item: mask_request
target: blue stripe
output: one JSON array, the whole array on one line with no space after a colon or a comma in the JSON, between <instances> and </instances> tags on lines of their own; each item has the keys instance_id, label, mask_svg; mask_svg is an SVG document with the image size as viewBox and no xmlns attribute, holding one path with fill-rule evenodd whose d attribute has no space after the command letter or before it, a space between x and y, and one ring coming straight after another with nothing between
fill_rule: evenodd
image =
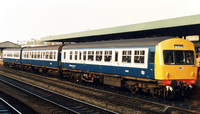
<instances>
[{"instance_id":1,"label":"blue stripe","mask_svg":"<svg viewBox=\"0 0 200 114\"><path fill-rule=\"evenodd\" d=\"M89 71L93 72L97 72L111 74L119 75L130 76L143 78L147 78L154 79L154 72L153 68L143 69L145 68L140 68L124 67L111 66L101 65L96 65L86 64L70 63L62 63L62 68L72 69L77 70Z\"/></svg>"},{"instance_id":2,"label":"blue stripe","mask_svg":"<svg viewBox=\"0 0 200 114\"><path fill-rule=\"evenodd\" d=\"M58 65L57 61L51 61L37 60L23 59L22 58L22 63L25 64L39 65L42 66L54 67L58 67Z\"/></svg>"},{"instance_id":3,"label":"blue stripe","mask_svg":"<svg viewBox=\"0 0 200 114\"><path fill-rule=\"evenodd\" d=\"M20 59L7 58L3 58L3 61L11 62L20 63Z\"/></svg>"}]
</instances>

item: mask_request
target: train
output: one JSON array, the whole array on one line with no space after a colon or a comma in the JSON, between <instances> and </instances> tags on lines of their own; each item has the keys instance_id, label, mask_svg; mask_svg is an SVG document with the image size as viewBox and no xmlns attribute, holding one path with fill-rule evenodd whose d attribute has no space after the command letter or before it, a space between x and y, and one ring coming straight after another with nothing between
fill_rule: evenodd
<instances>
[{"instance_id":1,"label":"train","mask_svg":"<svg viewBox=\"0 0 200 114\"><path fill-rule=\"evenodd\" d=\"M58 73L57 77L68 77L77 81L96 82L118 87L127 88L134 94L139 91L148 92L156 98L161 95L168 99L174 98L177 96L185 96L189 94L197 79L197 68L195 48L193 43L185 39L168 37L156 37L152 38L126 39L117 40L75 43L58 45L27 47L11 49L3 49L3 64L6 66L17 67L21 69L30 69L35 70L41 73L44 72Z\"/></svg>"}]
</instances>

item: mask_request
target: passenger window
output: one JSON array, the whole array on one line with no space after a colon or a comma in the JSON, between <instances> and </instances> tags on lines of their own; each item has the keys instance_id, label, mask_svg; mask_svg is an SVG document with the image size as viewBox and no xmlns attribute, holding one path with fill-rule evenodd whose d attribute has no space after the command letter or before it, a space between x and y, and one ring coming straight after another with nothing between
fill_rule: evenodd
<instances>
[{"instance_id":1,"label":"passenger window","mask_svg":"<svg viewBox=\"0 0 200 114\"><path fill-rule=\"evenodd\" d=\"M78 51L75 51L75 60L78 60Z\"/></svg>"},{"instance_id":2,"label":"passenger window","mask_svg":"<svg viewBox=\"0 0 200 114\"><path fill-rule=\"evenodd\" d=\"M102 51L96 51L96 61L101 61L102 59Z\"/></svg>"},{"instance_id":3,"label":"passenger window","mask_svg":"<svg viewBox=\"0 0 200 114\"><path fill-rule=\"evenodd\" d=\"M136 50L135 53L134 59L134 63L144 63L144 59L145 51L143 50Z\"/></svg>"},{"instance_id":4,"label":"passenger window","mask_svg":"<svg viewBox=\"0 0 200 114\"><path fill-rule=\"evenodd\" d=\"M49 52L46 52L46 59L49 59Z\"/></svg>"},{"instance_id":5,"label":"passenger window","mask_svg":"<svg viewBox=\"0 0 200 114\"><path fill-rule=\"evenodd\" d=\"M72 60L73 55L73 51L70 51L70 60Z\"/></svg>"},{"instance_id":6,"label":"passenger window","mask_svg":"<svg viewBox=\"0 0 200 114\"><path fill-rule=\"evenodd\" d=\"M132 51L130 50L128 51L122 51L122 62L125 63L131 63L131 59Z\"/></svg>"},{"instance_id":7,"label":"passenger window","mask_svg":"<svg viewBox=\"0 0 200 114\"><path fill-rule=\"evenodd\" d=\"M3 57L6 57L6 52L3 52Z\"/></svg>"},{"instance_id":8,"label":"passenger window","mask_svg":"<svg viewBox=\"0 0 200 114\"><path fill-rule=\"evenodd\" d=\"M29 58L29 52L27 52L27 58Z\"/></svg>"},{"instance_id":9,"label":"passenger window","mask_svg":"<svg viewBox=\"0 0 200 114\"><path fill-rule=\"evenodd\" d=\"M53 52L50 52L50 59L53 59Z\"/></svg>"},{"instance_id":10,"label":"passenger window","mask_svg":"<svg viewBox=\"0 0 200 114\"><path fill-rule=\"evenodd\" d=\"M83 60L86 61L86 53L88 52L84 51L83 52Z\"/></svg>"},{"instance_id":11,"label":"passenger window","mask_svg":"<svg viewBox=\"0 0 200 114\"><path fill-rule=\"evenodd\" d=\"M43 57L41 58L45 59L45 52L43 52Z\"/></svg>"},{"instance_id":12,"label":"passenger window","mask_svg":"<svg viewBox=\"0 0 200 114\"><path fill-rule=\"evenodd\" d=\"M12 57L12 56L8 51L7 56L8 57Z\"/></svg>"},{"instance_id":13,"label":"passenger window","mask_svg":"<svg viewBox=\"0 0 200 114\"><path fill-rule=\"evenodd\" d=\"M33 58L37 58L37 52L35 52L35 57Z\"/></svg>"},{"instance_id":14,"label":"passenger window","mask_svg":"<svg viewBox=\"0 0 200 114\"><path fill-rule=\"evenodd\" d=\"M24 58L26 58L26 52L24 52Z\"/></svg>"},{"instance_id":15,"label":"passenger window","mask_svg":"<svg viewBox=\"0 0 200 114\"><path fill-rule=\"evenodd\" d=\"M33 52L30 52L30 58L33 58Z\"/></svg>"},{"instance_id":16,"label":"passenger window","mask_svg":"<svg viewBox=\"0 0 200 114\"><path fill-rule=\"evenodd\" d=\"M45 59L45 52L43 52L43 57L41 58Z\"/></svg>"},{"instance_id":17,"label":"passenger window","mask_svg":"<svg viewBox=\"0 0 200 114\"><path fill-rule=\"evenodd\" d=\"M94 61L94 51L88 51L88 61Z\"/></svg>"},{"instance_id":18,"label":"passenger window","mask_svg":"<svg viewBox=\"0 0 200 114\"><path fill-rule=\"evenodd\" d=\"M154 63L155 52L151 52L150 55L150 63Z\"/></svg>"},{"instance_id":19,"label":"passenger window","mask_svg":"<svg viewBox=\"0 0 200 114\"><path fill-rule=\"evenodd\" d=\"M115 62L118 62L118 51L115 51Z\"/></svg>"},{"instance_id":20,"label":"passenger window","mask_svg":"<svg viewBox=\"0 0 200 114\"><path fill-rule=\"evenodd\" d=\"M112 51L105 51L104 60L106 62L110 62L112 59Z\"/></svg>"},{"instance_id":21,"label":"passenger window","mask_svg":"<svg viewBox=\"0 0 200 114\"><path fill-rule=\"evenodd\" d=\"M79 52L79 60L81 60L82 56L82 52L80 50Z\"/></svg>"},{"instance_id":22,"label":"passenger window","mask_svg":"<svg viewBox=\"0 0 200 114\"><path fill-rule=\"evenodd\" d=\"M18 57L18 55L19 57L18 52L14 52L14 57Z\"/></svg>"},{"instance_id":23,"label":"passenger window","mask_svg":"<svg viewBox=\"0 0 200 114\"><path fill-rule=\"evenodd\" d=\"M64 52L64 61L66 58L66 52Z\"/></svg>"},{"instance_id":24,"label":"passenger window","mask_svg":"<svg viewBox=\"0 0 200 114\"><path fill-rule=\"evenodd\" d=\"M40 60L40 52L38 52L38 57Z\"/></svg>"}]
</instances>

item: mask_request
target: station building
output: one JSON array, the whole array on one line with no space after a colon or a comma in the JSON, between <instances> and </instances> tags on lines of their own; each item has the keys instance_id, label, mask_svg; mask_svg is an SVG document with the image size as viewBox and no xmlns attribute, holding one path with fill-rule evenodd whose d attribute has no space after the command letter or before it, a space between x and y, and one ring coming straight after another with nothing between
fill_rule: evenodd
<instances>
[{"instance_id":1,"label":"station building","mask_svg":"<svg viewBox=\"0 0 200 114\"><path fill-rule=\"evenodd\" d=\"M7 41L3 42L0 42L0 60L2 57L2 50L7 48L11 48L22 47L20 45Z\"/></svg>"}]
</instances>

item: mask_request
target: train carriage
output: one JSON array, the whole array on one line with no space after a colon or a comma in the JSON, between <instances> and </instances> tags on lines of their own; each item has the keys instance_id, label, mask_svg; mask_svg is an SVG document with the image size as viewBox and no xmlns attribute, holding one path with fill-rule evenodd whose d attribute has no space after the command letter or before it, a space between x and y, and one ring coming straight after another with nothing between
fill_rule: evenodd
<instances>
[{"instance_id":1,"label":"train carriage","mask_svg":"<svg viewBox=\"0 0 200 114\"><path fill-rule=\"evenodd\" d=\"M164 37L165 38L154 38L136 39L120 40L93 42L72 44L64 46L62 52L62 64L63 72L67 72L70 71L71 75L86 81L92 82L97 79L105 84L117 86L127 86L134 93L139 90L148 91L155 96L159 95L162 93L168 97L174 97L175 92L183 92L187 89L191 89L194 84L197 77L197 66L195 60L195 52L193 43L184 39Z\"/></svg>"},{"instance_id":2,"label":"train carriage","mask_svg":"<svg viewBox=\"0 0 200 114\"><path fill-rule=\"evenodd\" d=\"M9 49L4 49L3 52L3 61L4 65L9 66L20 66L21 64L21 50L24 48L7 48Z\"/></svg>"},{"instance_id":3,"label":"train carriage","mask_svg":"<svg viewBox=\"0 0 200 114\"><path fill-rule=\"evenodd\" d=\"M58 61L60 61L60 56L59 52L61 45L55 45L53 46L46 46L30 47L24 48L22 52L22 66L25 67L30 66L34 68L34 69L38 69L41 73L43 70L50 69L58 69L59 67Z\"/></svg>"}]
</instances>

